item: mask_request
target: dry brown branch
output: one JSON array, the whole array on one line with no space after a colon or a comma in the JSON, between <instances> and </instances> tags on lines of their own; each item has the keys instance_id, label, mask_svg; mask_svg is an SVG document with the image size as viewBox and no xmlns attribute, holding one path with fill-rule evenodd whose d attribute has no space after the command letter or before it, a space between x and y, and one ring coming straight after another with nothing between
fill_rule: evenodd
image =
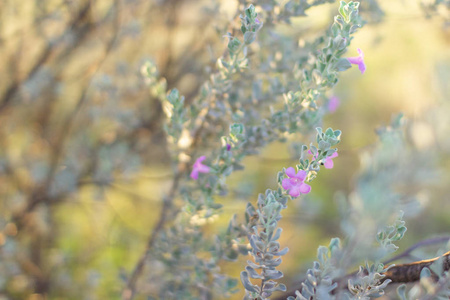
<instances>
[{"instance_id":1,"label":"dry brown branch","mask_svg":"<svg viewBox=\"0 0 450 300\"><path fill-rule=\"evenodd\" d=\"M449 271L450 269L450 251L441 256L430 259L416 261L411 263L399 264L390 268L383 274L386 275L382 280L383 281L390 279L394 283L412 283L420 280L420 273L425 267L429 267L442 257L442 272ZM420 247L441 243L444 243L450 240L449 236L433 238L421 241L417 243L398 255L384 262L385 266L386 265L396 260L409 256L412 251ZM335 280L341 288L347 288L347 284L348 280L356 276L357 271ZM295 297L295 290L301 290L301 286L299 286L294 289L278 297L274 298L276 300L286 299L289 295ZM437 281L440 275L433 272L431 272L433 280Z\"/></svg>"},{"instance_id":2,"label":"dry brown branch","mask_svg":"<svg viewBox=\"0 0 450 300\"><path fill-rule=\"evenodd\" d=\"M418 261L412 263L402 264L397 265L392 267L383 274L387 276L383 278L383 281L390 279L394 283L407 283L414 282L419 280L421 271L426 267L429 267L438 260L442 258L442 265L443 271L450 271L450 251L439 257L436 257L431 259ZM437 281L439 275L432 272L432 278Z\"/></svg>"}]
</instances>

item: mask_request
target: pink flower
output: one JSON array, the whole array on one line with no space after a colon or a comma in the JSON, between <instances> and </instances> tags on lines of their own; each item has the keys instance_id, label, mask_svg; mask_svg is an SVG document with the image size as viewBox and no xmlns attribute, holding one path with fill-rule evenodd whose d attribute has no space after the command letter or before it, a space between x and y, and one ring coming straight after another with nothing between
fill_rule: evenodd
<instances>
[{"instance_id":1,"label":"pink flower","mask_svg":"<svg viewBox=\"0 0 450 300\"><path fill-rule=\"evenodd\" d=\"M198 179L199 172L200 173L209 173L210 171L210 167L207 166L202 164L202 162L207 158L204 156L200 156L196 161L193 166L193 169L190 175L190 177L196 180Z\"/></svg>"},{"instance_id":2,"label":"pink flower","mask_svg":"<svg viewBox=\"0 0 450 300\"><path fill-rule=\"evenodd\" d=\"M323 163L325 168L330 169L334 167L334 161L333 163L332 158L338 157L338 153L337 152L333 153L330 157L324 159Z\"/></svg>"},{"instance_id":3,"label":"pink flower","mask_svg":"<svg viewBox=\"0 0 450 300\"><path fill-rule=\"evenodd\" d=\"M358 65L359 69L363 75L366 69L366 66L364 62L364 55L361 49L358 48L357 50L359 54L359 56L355 57L348 57L347 60L352 64Z\"/></svg>"},{"instance_id":4,"label":"pink flower","mask_svg":"<svg viewBox=\"0 0 450 300\"><path fill-rule=\"evenodd\" d=\"M336 152L331 155L331 156L326 158L322 160L322 162L325 168L330 169L334 167L334 161L333 163L332 158L338 157L338 153ZM318 154L314 155L314 159L317 159L317 155ZM308 150L308 153L311 154L312 154L311 150Z\"/></svg>"},{"instance_id":5,"label":"pink flower","mask_svg":"<svg viewBox=\"0 0 450 300\"><path fill-rule=\"evenodd\" d=\"M330 98L328 104L328 109L330 112L334 112L339 107L340 103L339 97L333 96L331 97Z\"/></svg>"},{"instance_id":6,"label":"pink flower","mask_svg":"<svg viewBox=\"0 0 450 300\"><path fill-rule=\"evenodd\" d=\"M304 183L304 181L307 175L307 172L303 170L299 170L296 175L294 168L290 167L285 171L286 175L290 178L284 178L282 182L282 186L285 190L289 191L289 195L293 197L297 197L301 194L306 194L310 192L311 188L308 184Z\"/></svg>"}]
</instances>

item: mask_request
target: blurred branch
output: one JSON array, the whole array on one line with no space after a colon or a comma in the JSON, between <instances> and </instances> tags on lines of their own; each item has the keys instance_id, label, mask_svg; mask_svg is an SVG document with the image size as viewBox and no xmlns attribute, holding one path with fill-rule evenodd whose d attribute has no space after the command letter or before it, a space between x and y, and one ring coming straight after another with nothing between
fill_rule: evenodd
<instances>
[{"instance_id":1,"label":"blurred branch","mask_svg":"<svg viewBox=\"0 0 450 300\"><path fill-rule=\"evenodd\" d=\"M441 237L437 237L424 240L417 243L407 249L403 252L396 256L395 256L388 260L382 263L386 265L394 261L398 260L402 258L409 257L411 252L421 247L437 244L441 243L445 243L450 241L450 236L445 236Z\"/></svg>"},{"instance_id":2,"label":"blurred branch","mask_svg":"<svg viewBox=\"0 0 450 300\"><path fill-rule=\"evenodd\" d=\"M35 75L40 68L52 55L55 51L58 45L63 43L65 36L69 33L67 32L76 31L75 35L80 39L88 30L92 25L88 20L83 26L79 26L89 15L91 7L91 2L87 1L69 25L67 30L58 38L52 43L48 41L47 45L28 73L23 79L19 80L15 80L0 98L0 112L2 111L10 104L21 85Z\"/></svg>"},{"instance_id":3,"label":"blurred branch","mask_svg":"<svg viewBox=\"0 0 450 300\"><path fill-rule=\"evenodd\" d=\"M115 0L109 11L114 13L113 30L113 36L107 43L102 57L92 70L86 85L77 102L72 112L65 118L55 141L51 148L49 167L44 183L34 187L30 194L25 209L13 215L13 222L20 228L26 225L27 216L41 203L45 203L51 205L59 202L63 200L68 196L67 192L54 196L50 196L49 192L58 170L60 162L65 152L65 147L66 141L71 137L70 133L75 120L79 112L88 98L87 96L91 86L93 78L102 66L112 50L117 40L120 26L119 19L120 13L119 0ZM23 82L31 78L38 70L53 54L59 43L63 43L65 35L71 31L76 31L77 41L65 50L60 58L72 52L88 33L92 33L93 23L90 19L91 1L87 1L67 30L59 37L55 43L48 43L46 48L37 61L23 80L14 82L3 96L0 106L0 111L6 108L11 101ZM34 236L30 242L30 262L35 266L42 271L41 276L35 276L35 272L29 273L29 267L23 270L32 276L34 283L34 292L46 296L51 286L50 277L48 273L43 271L43 267L46 263L43 259L44 249L49 248L49 244L53 235L39 234ZM111 13L107 13L103 20L107 20L110 17ZM80 181L78 187L84 183Z\"/></svg>"},{"instance_id":4,"label":"blurred branch","mask_svg":"<svg viewBox=\"0 0 450 300\"><path fill-rule=\"evenodd\" d=\"M138 261L131 275L128 280L126 287L122 294L122 300L130 300L134 298L136 290L136 283L142 272L145 264L150 254L150 251L153 246L157 236L164 227L167 219L168 214L173 203L173 200L178 189L179 184L181 177L184 173L185 168L186 170L186 165L181 163L175 176L168 196L164 197L163 202L163 206L161 210L160 217L153 229L148 240L144 254L141 257Z\"/></svg>"},{"instance_id":5,"label":"blurred branch","mask_svg":"<svg viewBox=\"0 0 450 300\"><path fill-rule=\"evenodd\" d=\"M70 115L66 118L61 130L59 136L56 140L56 144L52 146L53 152L51 155L50 168L45 182L42 187L38 187L38 189L31 198L25 211L25 212L29 212L33 210L35 206L44 201L45 201L47 192L50 187L51 183L54 179L55 174L64 149L64 145L67 139L70 135L71 128L75 119L84 103L87 101L87 94L92 84L92 80L101 67L111 51L118 37L119 23L119 0L115 0L114 4L111 7L111 11L115 12L114 30L114 34L106 46L104 55L97 64L90 77L87 85L80 96L74 109Z\"/></svg>"},{"instance_id":6,"label":"blurred branch","mask_svg":"<svg viewBox=\"0 0 450 300\"><path fill-rule=\"evenodd\" d=\"M60 11L63 7L67 7L69 3L68 1L64 1L61 3L57 4L53 4L54 6L54 10L40 16L35 17L32 22L23 26L23 27L17 29L5 35L0 36L0 46L4 40L6 40L10 41L15 38L19 37L21 32L28 32L37 27L41 25L41 23L45 21L53 14ZM3 4L0 4L0 8L2 8L1 5Z\"/></svg>"}]
</instances>

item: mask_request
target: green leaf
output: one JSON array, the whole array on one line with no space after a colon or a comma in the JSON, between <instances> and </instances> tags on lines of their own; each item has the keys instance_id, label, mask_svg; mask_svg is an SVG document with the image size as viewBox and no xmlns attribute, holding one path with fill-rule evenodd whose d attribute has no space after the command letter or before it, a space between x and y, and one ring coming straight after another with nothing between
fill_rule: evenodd
<instances>
[{"instance_id":1,"label":"green leaf","mask_svg":"<svg viewBox=\"0 0 450 300\"><path fill-rule=\"evenodd\" d=\"M244 125L240 123L235 123L230 126L230 135L233 137L237 137L238 135L242 135L244 131Z\"/></svg>"},{"instance_id":2,"label":"green leaf","mask_svg":"<svg viewBox=\"0 0 450 300\"><path fill-rule=\"evenodd\" d=\"M255 19L257 15L256 11L255 10L255 6L254 8L253 4L250 4L248 8L245 11L246 16L248 17L251 23L254 23Z\"/></svg>"},{"instance_id":3,"label":"green leaf","mask_svg":"<svg viewBox=\"0 0 450 300\"><path fill-rule=\"evenodd\" d=\"M177 103L180 96L179 97L179 93L177 89L175 89L171 90L171 91L167 97L167 100L173 105L175 105Z\"/></svg>"},{"instance_id":4,"label":"green leaf","mask_svg":"<svg viewBox=\"0 0 450 300\"><path fill-rule=\"evenodd\" d=\"M238 38L233 37L229 42L228 45L229 52L233 54L237 52L240 47L241 43Z\"/></svg>"},{"instance_id":5,"label":"green leaf","mask_svg":"<svg viewBox=\"0 0 450 300\"><path fill-rule=\"evenodd\" d=\"M346 7L347 5L345 1L340 1L339 13L345 18L343 19L347 19L348 17L346 11Z\"/></svg>"},{"instance_id":6,"label":"green leaf","mask_svg":"<svg viewBox=\"0 0 450 300\"><path fill-rule=\"evenodd\" d=\"M256 33L254 32L248 31L244 33L244 43L248 45L252 43L254 41L256 37Z\"/></svg>"},{"instance_id":7,"label":"green leaf","mask_svg":"<svg viewBox=\"0 0 450 300\"><path fill-rule=\"evenodd\" d=\"M397 294L401 300L407 300L406 295L406 286L407 285L404 284L400 285L397 289Z\"/></svg>"},{"instance_id":8,"label":"green leaf","mask_svg":"<svg viewBox=\"0 0 450 300\"><path fill-rule=\"evenodd\" d=\"M242 271L240 275L240 277L241 281L244 286L244 288L248 291L256 293L259 291L259 287L255 285L254 285L250 282L248 274L246 271Z\"/></svg>"},{"instance_id":9,"label":"green leaf","mask_svg":"<svg viewBox=\"0 0 450 300\"><path fill-rule=\"evenodd\" d=\"M351 68L351 63L345 58L341 58L335 63L334 68L335 70L339 72L344 71L350 68Z\"/></svg>"}]
</instances>

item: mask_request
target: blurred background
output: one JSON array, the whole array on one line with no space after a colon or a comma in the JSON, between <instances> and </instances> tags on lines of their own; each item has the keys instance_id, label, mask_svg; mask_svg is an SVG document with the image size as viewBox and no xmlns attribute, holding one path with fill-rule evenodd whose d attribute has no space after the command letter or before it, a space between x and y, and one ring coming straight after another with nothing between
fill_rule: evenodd
<instances>
[{"instance_id":1,"label":"blurred background","mask_svg":"<svg viewBox=\"0 0 450 300\"><path fill-rule=\"evenodd\" d=\"M0 299L119 299L125 279L144 250L146 240L157 218L162 197L167 190L172 176L161 122L163 118L160 102L152 96L140 74L141 65L149 58L155 62L169 89L178 88L188 103L194 100L200 86L214 69L217 58L223 54L227 41L222 35L240 23L235 14L240 4L236 1L144 0L47 0L2 0L0 4L0 197ZM361 164L361 155L370 152L377 140L376 128L389 123L393 115L402 111L409 120L408 141L418 149L430 152L430 159L438 159L443 168L434 184L422 193L423 212L407 224L408 232L399 245L403 250L421 239L450 232L449 174L450 124L449 120L450 74L450 7L442 6L437 10L418 1L387 1L362 1L361 11L368 24L355 35L348 56L357 56L356 48L363 48L367 69L363 76L355 67L343 73L334 93L340 100L341 106L324 120L324 126L342 130L343 134L334 168L321 173L312 184L312 193L300 201L292 204L282 221L283 236L280 242L291 249L280 269L285 273L286 283L304 273L315 257L317 247L340 235L335 195L351 193ZM245 160L246 169L229 177L230 195L218 200L226 206L218 221L207 230L224 226L235 211L243 211L247 201L255 201L258 193L276 186L276 172L296 162L284 145L273 144L259 155ZM291 25L281 24L278 29L287 36L302 34L305 39L330 27L339 5L336 1L310 9L307 16L294 19ZM238 278L246 257L237 262L224 265L224 271Z\"/></svg>"}]
</instances>

